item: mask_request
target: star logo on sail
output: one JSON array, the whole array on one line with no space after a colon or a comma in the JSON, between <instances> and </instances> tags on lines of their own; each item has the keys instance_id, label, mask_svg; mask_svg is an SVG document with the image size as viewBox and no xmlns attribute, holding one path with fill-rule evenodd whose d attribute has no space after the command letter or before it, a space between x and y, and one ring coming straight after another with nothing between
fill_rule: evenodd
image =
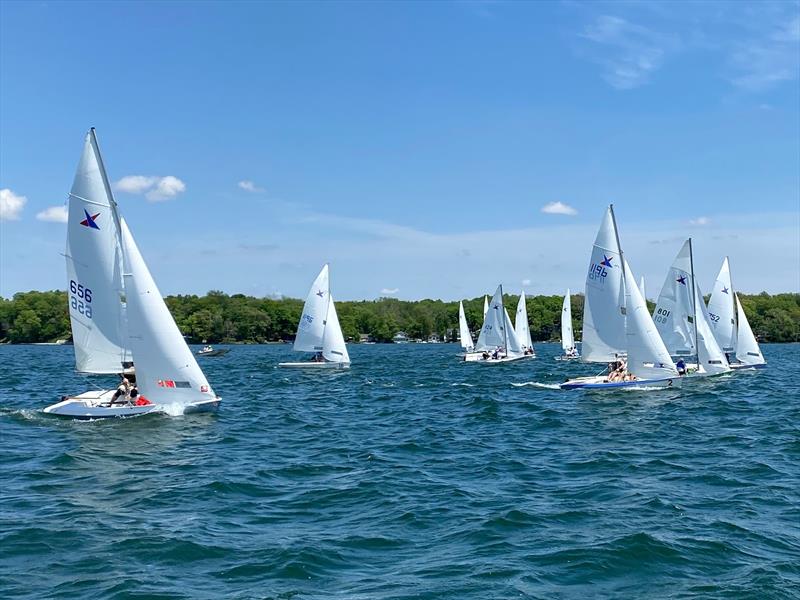
<instances>
[{"instance_id":1,"label":"star logo on sail","mask_svg":"<svg viewBox=\"0 0 800 600\"><path fill-rule=\"evenodd\" d=\"M723 287L722 292L722 293L729 294L729 289L727 287Z\"/></svg>"},{"instance_id":2,"label":"star logo on sail","mask_svg":"<svg viewBox=\"0 0 800 600\"><path fill-rule=\"evenodd\" d=\"M323 296L324 298L324 292L321 290L320 290L315 294L322 298Z\"/></svg>"},{"instance_id":3,"label":"star logo on sail","mask_svg":"<svg viewBox=\"0 0 800 600\"><path fill-rule=\"evenodd\" d=\"M84 211L86 218L80 222L81 225L90 228L99 230L100 229L95 220L100 216L100 213L97 213L91 216L85 208Z\"/></svg>"},{"instance_id":4,"label":"star logo on sail","mask_svg":"<svg viewBox=\"0 0 800 600\"><path fill-rule=\"evenodd\" d=\"M684 285L686 285L686 280L685 276L681 275L676 281L681 284Z\"/></svg>"},{"instance_id":5,"label":"star logo on sail","mask_svg":"<svg viewBox=\"0 0 800 600\"><path fill-rule=\"evenodd\" d=\"M601 265L608 268L612 268L611 259L612 261L613 257L607 257L604 253L604 259L601 263Z\"/></svg>"}]
</instances>

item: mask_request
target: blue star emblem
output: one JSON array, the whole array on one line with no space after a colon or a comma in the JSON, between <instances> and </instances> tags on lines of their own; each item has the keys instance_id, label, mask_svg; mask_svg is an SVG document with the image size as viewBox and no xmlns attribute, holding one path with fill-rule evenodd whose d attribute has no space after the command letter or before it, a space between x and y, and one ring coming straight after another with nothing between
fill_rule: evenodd
<instances>
[{"instance_id":1,"label":"blue star emblem","mask_svg":"<svg viewBox=\"0 0 800 600\"><path fill-rule=\"evenodd\" d=\"M100 216L100 212L91 216L85 208L84 211L86 218L82 221L80 221L80 225L93 229L100 229L95 220Z\"/></svg>"},{"instance_id":2,"label":"blue star emblem","mask_svg":"<svg viewBox=\"0 0 800 600\"><path fill-rule=\"evenodd\" d=\"M685 276L681 275L676 281L681 284L684 285L686 285L686 280Z\"/></svg>"},{"instance_id":3,"label":"blue star emblem","mask_svg":"<svg viewBox=\"0 0 800 600\"><path fill-rule=\"evenodd\" d=\"M726 294L729 294L729 292L728 288L723 286L722 292Z\"/></svg>"},{"instance_id":4,"label":"blue star emblem","mask_svg":"<svg viewBox=\"0 0 800 600\"><path fill-rule=\"evenodd\" d=\"M611 260L613 260L613 257L607 257L604 253L604 259L601 263L602 266L610 268L612 267Z\"/></svg>"},{"instance_id":5,"label":"blue star emblem","mask_svg":"<svg viewBox=\"0 0 800 600\"><path fill-rule=\"evenodd\" d=\"M324 292L321 290L320 290L315 294L322 298L324 296Z\"/></svg>"}]
</instances>

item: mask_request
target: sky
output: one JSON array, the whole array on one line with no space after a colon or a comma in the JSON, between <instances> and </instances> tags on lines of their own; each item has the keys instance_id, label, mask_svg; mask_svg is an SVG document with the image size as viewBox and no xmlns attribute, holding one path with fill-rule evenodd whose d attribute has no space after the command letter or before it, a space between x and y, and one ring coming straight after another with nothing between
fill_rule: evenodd
<instances>
[{"instance_id":1,"label":"sky","mask_svg":"<svg viewBox=\"0 0 800 600\"><path fill-rule=\"evenodd\" d=\"M606 205L614 203L623 248L635 274L646 276L648 297L656 298L669 266L687 236L693 237L698 284L709 290L725 255L730 256L734 287L745 293L800 290L800 2L241 2L4 2L0 2L0 296L28 290L64 289L65 204L87 129L95 126L118 203L163 294L223 292L304 297L323 263L330 262L332 293L342 301L382 297L459 299L491 294L500 282L509 293L552 294L583 290L591 246Z\"/></svg>"}]
</instances>

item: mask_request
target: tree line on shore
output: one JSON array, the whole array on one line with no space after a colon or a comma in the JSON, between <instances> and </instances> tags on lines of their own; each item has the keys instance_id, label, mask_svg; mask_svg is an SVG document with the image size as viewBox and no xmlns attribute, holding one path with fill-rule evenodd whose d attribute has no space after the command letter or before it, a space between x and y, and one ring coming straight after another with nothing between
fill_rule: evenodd
<instances>
[{"instance_id":1,"label":"tree line on shore","mask_svg":"<svg viewBox=\"0 0 800 600\"><path fill-rule=\"evenodd\" d=\"M251 297L240 294L229 295L218 291L210 291L205 296L187 295L168 296L165 300L182 333L193 343L258 343L293 340L304 301L290 298L276 299ZM400 330L413 339L426 339L434 335L445 341L456 341L458 333L458 302L435 300L403 301L391 297L368 301L337 301L336 305L343 332L348 341L369 340L388 343ZM71 338L66 292L61 291L16 293L12 299L0 298L0 342L19 343L39 343ZM800 342L800 293L786 293L771 295L764 292L757 295L739 295L754 333L763 342ZM559 340L562 296L531 296L526 299L531 334L534 341ZM464 301L465 314L471 330L477 334L482 323L484 296ZM573 328L579 338L582 324L583 296L575 293L572 297ZM513 319L518 296L505 295L505 303ZM651 311L655 305L648 301Z\"/></svg>"}]
</instances>

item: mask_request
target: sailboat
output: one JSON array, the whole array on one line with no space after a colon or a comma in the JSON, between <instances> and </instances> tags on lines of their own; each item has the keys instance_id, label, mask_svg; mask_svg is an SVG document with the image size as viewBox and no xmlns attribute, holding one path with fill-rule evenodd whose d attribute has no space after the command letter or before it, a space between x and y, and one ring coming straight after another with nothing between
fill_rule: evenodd
<instances>
[{"instance_id":1,"label":"sailboat","mask_svg":"<svg viewBox=\"0 0 800 600\"><path fill-rule=\"evenodd\" d=\"M459 326L460 342L462 347L466 353L471 353L474 349L474 344L467 322L463 305L463 301L459 301Z\"/></svg>"},{"instance_id":2,"label":"sailboat","mask_svg":"<svg viewBox=\"0 0 800 600\"><path fill-rule=\"evenodd\" d=\"M91 128L86 137L83 151L69 197L67 245L66 254L69 306L77 371L88 374L124 374L136 382L138 397L136 401L121 400L113 403L115 390L95 390L63 397L61 401L44 409L44 413L83 419L136 416L151 413L182 413L214 411L220 403L184 340L165 303L114 200L100 152L95 130Z\"/></svg>"},{"instance_id":3,"label":"sailboat","mask_svg":"<svg viewBox=\"0 0 800 600\"><path fill-rule=\"evenodd\" d=\"M726 358L713 335L710 321L694 271L692 239L688 238L683 245L669 270L657 302L653 315L653 319L664 343L671 355L681 357L695 357L695 368L691 372L697 375L711 375L724 373L730 371Z\"/></svg>"},{"instance_id":4,"label":"sailboat","mask_svg":"<svg viewBox=\"0 0 800 600\"><path fill-rule=\"evenodd\" d=\"M580 358L574 339L571 309L571 297L569 288L568 288L562 304L561 319L561 343L563 355L556 357L556 360L572 360Z\"/></svg>"},{"instance_id":5,"label":"sailboat","mask_svg":"<svg viewBox=\"0 0 800 600\"><path fill-rule=\"evenodd\" d=\"M713 333L726 356L732 368L764 368L766 363L732 284L729 261L726 256L718 275L708 305L708 311L713 329Z\"/></svg>"},{"instance_id":6,"label":"sailboat","mask_svg":"<svg viewBox=\"0 0 800 600\"><path fill-rule=\"evenodd\" d=\"M521 292L516 311L514 330L517 338L522 346L523 353L526 358L536 358L531 336L527 311L526 297L523 289Z\"/></svg>"},{"instance_id":7,"label":"sailboat","mask_svg":"<svg viewBox=\"0 0 800 600\"><path fill-rule=\"evenodd\" d=\"M583 351L582 361L587 362L608 362L621 360L627 354L627 370L635 380L612 381L608 374L572 379L561 384L561 389L609 389L629 387L670 387L680 385L681 379L667 350L657 331L635 279L622 251L612 204L607 210L595 240L586 281L584 310Z\"/></svg>"},{"instance_id":8,"label":"sailboat","mask_svg":"<svg viewBox=\"0 0 800 600\"><path fill-rule=\"evenodd\" d=\"M293 350L300 352L315 352L314 359L310 361L278 363L280 367L327 369L342 369L350 367L350 360L336 310L334 301L330 291L329 276L329 265L325 264L312 285L304 305L295 340Z\"/></svg>"},{"instance_id":9,"label":"sailboat","mask_svg":"<svg viewBox=\"0 0 800 600\"><path fill-rule=\"evenodd\" d=\"M486 314L475 348L476 352L465 355L464 360L468 362L478 362L484 364L500 364L525 358L521 343L517 337L509 315L503 304L503 296L502 285L499 285L493 297Z\"/></svg>"}]
</instances>

